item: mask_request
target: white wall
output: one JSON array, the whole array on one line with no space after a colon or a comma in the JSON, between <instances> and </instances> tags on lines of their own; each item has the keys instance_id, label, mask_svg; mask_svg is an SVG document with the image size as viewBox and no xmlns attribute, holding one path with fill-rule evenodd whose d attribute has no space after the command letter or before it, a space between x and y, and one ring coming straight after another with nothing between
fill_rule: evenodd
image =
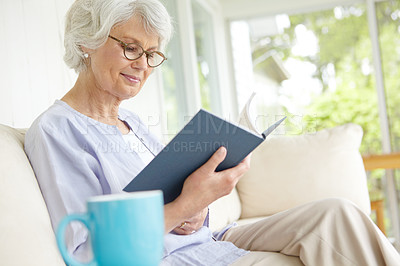
<instances>
[{"instance_id":1,"label":"white wall","mask_svg":"<svg viewBox=\"0 0 400 266\"><path fill-rule=\"evenodd\" d=\"M0 123L15 127L28 128L35 118L46 109L57 99L61 98L73 85L77 76L74 71L67 68L63 60L64 48L63 43L64 21L65 13L74 0L0 0L0 78L1 82L0 89ZM153 127L156 134L160 134L161 123L155 121L161 113L162 99L159 73L155 72L151 76L144 89L137 98L125 102L123 106L129 109L138 111L143 119L158 125Z\"/></svg>"},{"instance_id":2,"label":"white wall","mask_svg":"<svg viewBox=\"0 0 400 266\"><path fill-rule=\"evenodd\" d=\"M36 116L46 109L55 99L61 96L72 86L76 75L65 67L62 59L63 53L62 33L63 29L63 16L72 0L59 1L55 0L42 0L38 1L28 0L21 1L9 0L1 0L0 17L0 33L1 39L0 46L0 78L1 82L0 89L0 123L18 127L28 127Z\"/></svg>"}]
</instances>

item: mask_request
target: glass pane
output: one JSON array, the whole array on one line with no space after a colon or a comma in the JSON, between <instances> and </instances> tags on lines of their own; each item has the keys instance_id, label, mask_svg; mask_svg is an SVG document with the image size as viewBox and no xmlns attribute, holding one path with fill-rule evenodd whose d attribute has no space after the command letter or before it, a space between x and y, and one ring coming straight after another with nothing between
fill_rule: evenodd
<instances>
[{"instance_id":1,"label":"glass pane","mask_svg":"<svg viewBox=\"0 0 400 266\"><path fill-rule=\"evenodd\" d=\"M212 16L197 1L193 0L192 3L192 9L195 37L198 70L200 86L201 100L202 107L207 110L211 110L216 113L220 113L220 108L219 104L220 102L218 82L218 77L215 52L214 28Z\"/></svg>"},{"instance_id":2,"label":"glass pane","mask_svg":"<svg viewBox=\"0 0 400 266\"><path fill-rule=\"evenodd\" d=\"M184 80L182 66L182 50L179 39L179 30L176 28L179 27L179 23L177 14L176 1L172 0L164 0L163 2L167 9L170 15L173 19L175 28L173 37L168 45L165 53L168 60L166 60L160 68L163 78L164 98L164 102L166 113L166 129L167 135L165 136L167 141L174 136L182 127L184 124L184 116L187 112L185 103L186 95L184 87Z\"/></svg>"}]
</instances>

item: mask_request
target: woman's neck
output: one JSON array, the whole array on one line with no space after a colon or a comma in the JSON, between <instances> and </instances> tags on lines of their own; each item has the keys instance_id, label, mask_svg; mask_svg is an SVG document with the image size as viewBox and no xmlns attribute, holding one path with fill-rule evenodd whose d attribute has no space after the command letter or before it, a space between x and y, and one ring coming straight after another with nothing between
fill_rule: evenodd
<instances>
[{"instance_id":1,"label":"woman's neck","mask_svg":"<svg viewBox=\"0 0 400 266\"><path fill-rule=\"evenodd\" d=\"M92 82L88 82L88 79L84 75L80 74L74 86L61 100L65 102L77 111L93 119L106 124L117 126L123 134L126 134L129 129L124 123L118 119L118 112L121 101L106 91L99 88Z\"/></svg>"}]
</instances>

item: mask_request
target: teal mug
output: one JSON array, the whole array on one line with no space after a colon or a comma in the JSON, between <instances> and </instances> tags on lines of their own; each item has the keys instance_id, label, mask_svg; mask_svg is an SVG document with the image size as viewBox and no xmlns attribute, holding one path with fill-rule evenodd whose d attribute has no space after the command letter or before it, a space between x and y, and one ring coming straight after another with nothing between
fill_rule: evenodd
<instances>
[{"instance_id":1,"label":"teal mug","mask_svg":"<svg viewBox=\"0 0 400 266\"><path fill-rule=\"evenodd\" d=\"M57 232L57 243L61 253L67 265L75 266L88 265L116 265L120 266L127 265L146 265L151 266L160 264L163 253L164 229L164 221L163 198L162 191L146 191L140 192L107 195L92 197L87 202L87 212L83 214L72 214L65 217L59 225ZM84 224L88 229L90 236L93 253L93 260L87 264L79 262L71 256L67 250L65 243L65 231L68 224L73 221L78 221Z\"/></svg>"}]
</instances>

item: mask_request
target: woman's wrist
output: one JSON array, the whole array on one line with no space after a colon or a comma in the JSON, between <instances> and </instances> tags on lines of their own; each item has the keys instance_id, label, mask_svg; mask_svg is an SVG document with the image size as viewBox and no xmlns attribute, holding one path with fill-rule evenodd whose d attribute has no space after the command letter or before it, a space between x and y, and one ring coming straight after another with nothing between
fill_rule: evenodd
<instances>
[{"instance_id":1,"label":"woman's wrist","mask_svg":"<svg viewBox=\"0 0 400 266\"><path fill-rule=\"evenodd\" d=\"M176 227L181 225L182 221L184 221L188 219L184 207L179 201L176 200L170 203L169 203L164 206L164 214L165 232L168 233L174 229Z\"/></svg>"}]
</instances>

